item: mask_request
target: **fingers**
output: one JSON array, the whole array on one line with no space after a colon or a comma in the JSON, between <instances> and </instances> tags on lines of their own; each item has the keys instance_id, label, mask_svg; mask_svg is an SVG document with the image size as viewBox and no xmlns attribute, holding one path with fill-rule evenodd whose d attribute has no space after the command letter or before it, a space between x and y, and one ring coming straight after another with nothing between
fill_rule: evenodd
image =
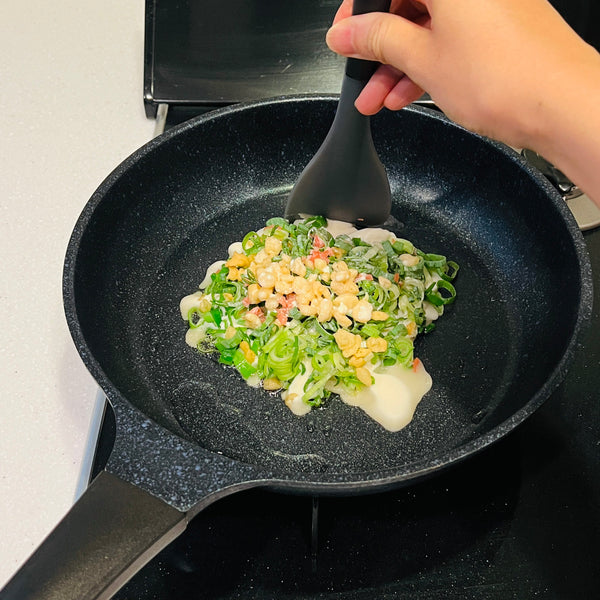
<instances>
[{"instance_id":1,"label":"fingers","mask_svg":"<svg viewBox=\"0 0 600 600\"><path fill-rule=\"evenodd\" d=\"M412 78L404 73L413 68L415 59L423 61L426 57L425 52L430 19L426 4L427 0L393 0L391 10L398 14L371 13L352 17L352 0L344 0L335 17L333 25L327 33L326 41L331 50L344 56L378 61L382 64L367 84L359 96L355 104L357 109L365 115L375 114L384 106L392 110L398 110L417 99L423 94L423 90ZM415 67L417 75L419 70Z\"/></svg>"},{"instance_id":2,"label":"fingers","mask_svg":"<svg viewBox=\"0 0 600 600\"><path fill-rule=\"evenodd\" d=\"M399 110L422 96L423 90L402 73L387 65L382 65L371 78L355 102L356 109L363 114L368 115L375 114L384 107L393 110Z\"/></svg>"},{"instance_id":3,"label":"fingers","mask_svg":"<svg viewBox=\"0 0 600 600\"><path fill-rule=\"evenodd\" d=\"M334 17L333 24L335 24L340 21L352 15L353 0L344 0L338 9Z\"/></svg>"},{"instance_id":4,"label":"fingers","mask_svg":"<svg viewBox=\"0 0 600 600\"><path fill-rule=\"evenodd\" d=\"M393 0L390 7L390 13L398 15L412 21L416 21L423 15L428 15L427 0Z\"/></svg>"},{"instance_id":5,"label":"fingers","mask_svg":"<svg viewBox=\"0 0 600 600\"><path fill-rule=\"evenodd\" d=\"M384 105L384 100L403 75L388 65L381 65L372 76L361 92L355 103L356 108L362 113L366 115L372 115L378 112Z\"/></svg>"},{"instance_id":6,"label":"fingers","mask_svg":"<svg viewBox=\"0 0 600 600\"><path fill-rule=\"evenodd\" d=\"M404 76L389 93L384 100L384 106L390 110L399 110L411 103L417 100L424 94L424 90L416 84L408 77Z\"/></svg>"},{"instance_id":7,"label":"fingers","mask_svg":"<svg viewBox=\"0 0 600 600\"><path fill-rule=\"evenodd\" d=\"M428 10L426 6L427 0L392 0L390 6L389 13L398 15L412 21L416 21L424 15L428 15ZM353 0L343 0L336 13L333 20L333 25L346 18L352 16L353 8Z\"/></svg>"},{"instance_id":8,"label":"fingers","mask_svg":"<svg viewBox=\"0 0 600 600\"><path fill-rule=\"evenodd\" d=\"M341 19L327 31L326 42L331 50L344 56L372 60L391 65L403 72L410 72L411 57L418 57L421 61L425 57L426 43L429 30L418 24L397 15L378 13L371 13Z\"/></svg>"}]
</instances>

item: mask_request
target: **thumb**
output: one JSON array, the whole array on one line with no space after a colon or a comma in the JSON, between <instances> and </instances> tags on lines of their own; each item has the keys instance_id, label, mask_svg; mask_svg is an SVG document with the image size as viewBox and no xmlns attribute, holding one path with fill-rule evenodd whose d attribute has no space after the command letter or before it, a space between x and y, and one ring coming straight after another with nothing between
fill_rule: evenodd
<instances>
[{"instance_id":1,"label":"thumb","mask_svg":"<svg viewBox=\"0 0 600 600\"><path fill-rule=\"evenodd\" d=\"M348 17L338 22L329 29L326 36L326 43L331 50L343 56L377 61L381 63L390 65L403 72L408 72L407 66L410 61L411 56L423 55L429 30L414 22L397 15L386 13L370 13Z\"/></svg>"}]
</instances>

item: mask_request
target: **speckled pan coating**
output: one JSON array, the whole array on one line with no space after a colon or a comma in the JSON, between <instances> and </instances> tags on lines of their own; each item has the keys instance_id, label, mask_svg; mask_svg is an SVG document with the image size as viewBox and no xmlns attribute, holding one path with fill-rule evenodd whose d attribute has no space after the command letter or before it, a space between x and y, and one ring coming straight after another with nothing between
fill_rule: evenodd
<instances>
[{"instance_id":1,"label":"speckled pan coating","mask_svg":"<svg viewBox=\"0 0 600 600\"><path fill-rule=\"evenodd\" d=\"M64 273L65 310L71 333L84 362L108 396L116 415L117 437L107 469L181 510L197 510L220 496L244 487L263 485L291 492L324 494L373 492L407 483L464 459L504 436L540 406L564 377L581 331L591 313L591 271L583 240L569 211L550 185L510 150L465 131L433 111L416 107L376 116L372 125L374 141L390 177L394 203L388 227L426 251L443 253L459 263L458 299L433 333L417 341L417 352L433 376L434 386L418 408L414 422L399 433L388 433L358 410L337 400L301 419L291 414L278 397L246 386L234 372L191 350L184 342L186 326L179 316L178 300L196 289L208 264L224 256L229 244L284 210L286 193L324 138L335 112L336 97L313 96L275 99L230 107L192 120L150 142L122 163L95 192L77 222L67 251Z\"/></svg>"}]
</instances>

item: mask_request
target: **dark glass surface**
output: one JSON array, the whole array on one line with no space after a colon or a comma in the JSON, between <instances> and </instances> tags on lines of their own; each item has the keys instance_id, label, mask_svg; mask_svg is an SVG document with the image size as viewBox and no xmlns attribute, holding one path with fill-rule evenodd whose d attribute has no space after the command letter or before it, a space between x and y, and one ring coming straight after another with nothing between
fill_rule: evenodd
<instances>
[{"instance_id":1,"label":"dark glass surface","mask_svg":"<svg viewBox=\"0 0 600 600\"><path fill-rule=\"evenodd\" d=\"M146 28L144 98L148 115L154 116L157 104L218 106L236 102L289 94L316 93L339 93L341 84L344 60L330 51L325 44L325 35L341 0L230 0L226 2L215 0L146 0ZM553 4L573 28L589 43L600 49L600 3L594 0L552 0Z\"/></svg>"},{"instance_id":2,"label":"dark glass surface","mask_svg":"<svg viewBox=\"0 0 600 600\"><path fill-rule=\"evenodd\" d=\"M145 75L145 101L151 105L158 103L209 105L219 105L280 95L323 92L336 94L340 90L344 61L328 49L325 43L325 34L339 4L337 0L262 0L258 2L243 0L218 1L214 0L183 0L176 2L156 2L147 0Z\"/></svg>"}]
</instances>

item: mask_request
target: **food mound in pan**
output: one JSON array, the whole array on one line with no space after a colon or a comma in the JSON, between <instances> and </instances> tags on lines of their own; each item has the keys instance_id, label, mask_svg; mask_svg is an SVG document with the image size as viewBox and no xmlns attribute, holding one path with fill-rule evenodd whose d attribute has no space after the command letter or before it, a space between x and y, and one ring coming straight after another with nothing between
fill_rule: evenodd
<instances>
[{"instance_id":1,"label":"food mound in pan","mask_svg":"<svg viewBox=\"0 0 600 600\"><path fill-rule=\"evenodd\" d=\"M228 258L211 265L198 291L182 299L180 305L182 318L188 322L187 343L202 352L217 353L219 362L235 368L248 384L279 392L287 406L298 416L322 405L336 392L346 403L358 406L389 430L397 431L409 422L419 401L433 384L421 361L414 357L414 341L418 334L430 332L446 306L455 300L456 292L452 282L458 273L458 265L441 255L421 252L408 240L398 238L389 230L372 228L359 230L348 224L316 216L293 222L280 218L271 218L261 230L249 232L242 241L231 244Z\"/></svg>"}]
</instances>

